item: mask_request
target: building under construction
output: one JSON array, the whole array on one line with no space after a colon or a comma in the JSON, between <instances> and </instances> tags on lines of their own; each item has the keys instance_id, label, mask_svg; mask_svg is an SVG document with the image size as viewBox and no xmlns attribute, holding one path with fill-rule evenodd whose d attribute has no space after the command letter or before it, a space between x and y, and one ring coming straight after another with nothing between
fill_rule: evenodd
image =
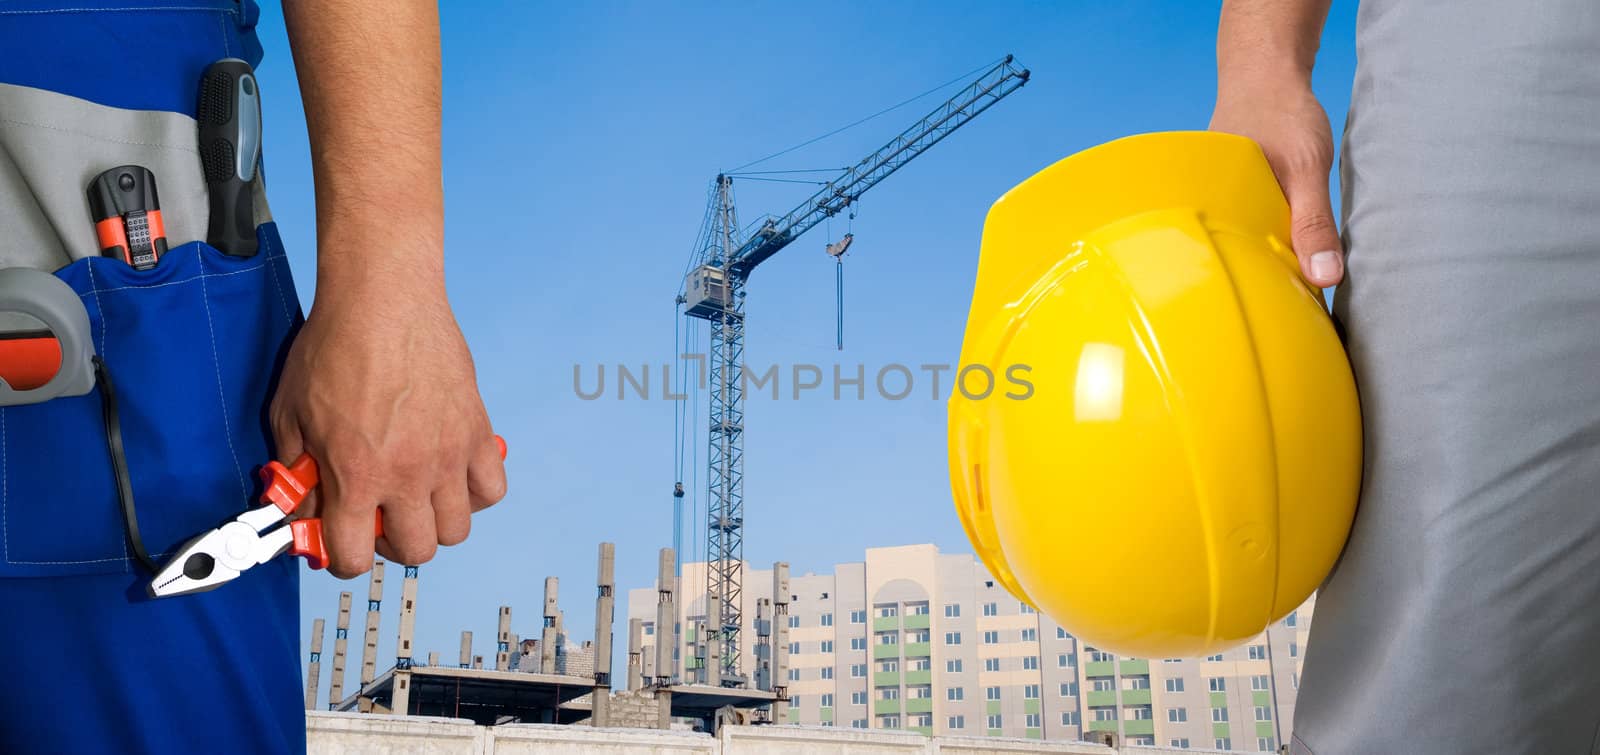
<instances>
[{"instance_id":1,"label":"building under construction","mask_svg":"<svg viewBox=\"0 0 1600 755\"><path fill-rule=\"evenodd\" d=\"M614 545L601 543L598 561L594 640L573 644L565 636L556 577L545 578L540 637L521 638L512 633L512 607L499 607L496 653L491 663L473 653L472 632L462 631L459 657L454 664L443 663L436 651L419 660L414 651L414 628L418 602L418 568L404 567L394 665L379 672L377 654L386 564L378 561L371 570L358 686L345 690L352 594L341 593L336 618L327 709L337 711L463 718L484 725L512 723L580 724L666 729L678 720L708 731L724 722L757 723L784 719L785 690L770 681L784 677L782 637L775 646L771 619L757 626L759 667L754 684L744 687L722 687L673 671L680 666L675 642L644 650L641 622L630 622L626 690L613 690L611 662L615 606ZM673 550L661 550L657 608L660 616L677 616L678 584ZM307 709L318 708L325 618L314 618L305 699ZM785 564L776 564L773 573L788 574Z\"/></svg>"}]
</instances>

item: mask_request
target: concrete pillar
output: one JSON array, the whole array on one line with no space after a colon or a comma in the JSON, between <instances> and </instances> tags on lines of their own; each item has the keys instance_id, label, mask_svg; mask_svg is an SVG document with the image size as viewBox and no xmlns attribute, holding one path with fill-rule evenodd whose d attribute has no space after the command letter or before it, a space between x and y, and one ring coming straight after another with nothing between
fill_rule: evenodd
<instances>
[{"instance_id":1,"label":"concrete pillar","mask_svg":"<svg viewBox=\"0 0 1600 755\"><path fill-rule=\"evenodd\" d=\"M410 715L409 705L410 683L413 675L408 671L404 671L397 669L394 674L389 713L400 716Z\"/></svg>"},{"instance_id":2,"label":"concrete pillar","mask_svg":"<svg viewBox=\"0 0 1600 755\"><path fill-rule=\"evenodd\" d=\"M655 698L657 702L657 724L656 728L666 730L671 728L671 710L672 692L667 688L663 687L655 690Z\"/></svg>"},{"instance_id":3,"label":"concrete pillar","mask_svg":"<svg viewBox=\"0 0 1600 755\"><path fill-rule=\"evenodd\" d=\"M347 640L353 594L349 592L340 592L339 608L336 626L335 645L329 703L330 709L343 700L344 695L343 691L346 672Z\"/></svg>"},{"instance_id":4,"label":"concrete pillar","mask_svg":"<svg viewBox=\"0 0 1600 755\"><path fill-rule=\"evenodd\" d=\"M629 637L627 671L627 690L632 691L638 691L642 686L644 674L644 658L642 642L643 634L642 619L629 619Z\"/></svg>"},{"instance_id":5,"label":"concrete pillar","mask_svg":"<svg viewBox=\"0 0 1600 755\"><path fill-rule=\"evenodd\" d=\"M509 653L511 637L511 607L502 605L499 610L497 637L497 649L495 665L496 670L504 671L509 669Z\"/></svg>"},{"instance_id":6,"label":"concrete pillar","mask_svg":"<svg viewBox=\"0 0 1600 755\"><path fill-rule=\"evenodd\" d=\"M676 578L674 573L675 557L673 549L664 548L660 551L658 565L658 604L655 628L655 647L654 672L656 685L666 685L672 683L676 668L674 653L678 643L677 626L677 615L675 602Z\"/></svg>"},{"instance_id":7,"label":"concrete pillar","mask_svg":"<svg viewBox=\"0 0 1600 755\"><path fill-rule=\"evenodd\" d=\"M483 656L479 655L473 656L472 667L474 669L483 669Z\"/></svg>"},{"instance_id":8,"label":"concrete pillar","mask_svg":"<svg viewBox=\"0 0 1600 755\"><path fill-rule=\"evenodd\" d=\"M381 607L384 566L384 561L375 561L370 574L368 608L364 634L363 657L358 694L363 694L376 675L376 660L378 633L381 616ZM363 712L372 712L372 701L363 696L358 701L358 711Z\"/></svg>"},{"instance_id":9,"label":"concrete pillar","mask_svg":"<svg viewBox=\"0 0 1600 755\"><path fill-rule=\"evenodd\" d=\"M593 658L594 689L591 695L592 722L595 727L608 726L611 681L612 631L614 616L614 543L602 542L599 547L597 574L597 594L594 633Z\"/></svg>"},{"instance_id":10,"label":"concrete pillar","mask_svg":"<svg viewBox=\"0 0 1600 755\"><path fill-rule=\"evenodd\" d=\"M722 614L722 602L720 596L707 593L706 612L707 618L701 641L705 648L705 664L703 676L704 683L713 686L721 686L723 677L722 638L721 618Z\"/></svg>"},{"instance_id":11,"label":"concrete pillar","mask_svg":"<svg viewBox=\"0 0 1600 755\"><path fill-rule=\"evenodd\" d=\"M773 645L772 688L778 698L772 708L774 723L787 723L788 699L787 687L789 656L789 642L788 638L790 589L789 568L787 562L776 562L773 567L773 620L772 641Z\"/></svg>"},{"instance_id":12,"label":"concrete pillar","mask_svg":"<svg viewBox=\"0 0 1600 755\"><path fill-rule=\"evenodd\" d=\"M396 650L397 656L395 665L397 669L407 669L412 666L414 651L413 647L415 616L415 605L418 589L418 566L404 566L399 627ZM403 712L403 707L396 707Z\"/></svg>"},{"instance_id":13,"label":"concrete pillar","mask_svg":"<svg viewBox=\"0 0 1600 755\"><path fill-rule=\"evenodd\" d=\"M772 631L772 601L766 598L758 598L756 606L756 615L755 624L756 644L754 650L756 660L754 676L755 687L759 690L768 691L772 689L771 669L772 653L771 641Z\"/></svg>"},{"instance_id":14,"label":"concrete pillar","mask_svg":"<svg viewBox=\"0 0 1600 755\"><path fill-rule=\"evenodd\" d=\"M325 626L325 621L321 618L316 618L313 623L309 661L306 675L305 710L312 710L315 706L318 690L320 671L320 662Z\"/></svg>"},{"instance_id":15,"label":"concrete pillar","mask_svg":"<svg viewBox=\"0 0 1600 755\"><path fill-rule=\"evenodd\" d=\"M472 656L472 631L463 631L461 634L460 644L459 667L464 669L470 667Z\"/></svg>"},{"instance_id":16,"label":"concrete pillar","mask_svg":"<svg viewBox=\"0 0 1600 755\"><path fill-rule=\"evenodd\" d=\"M439 666L440 657L438 651L429 651L427 665L435 668Z\"/></svg>"},{"instance_id":17,"label":"concrete pillar","mask_svg":"<svg viewBox=\"0 0 1600 755\"><path fill-rule=\"evenodd\" d=\"M512 633L509 638L507 657L507 670L515 670L528 671L528 662L521 659L520 646L520 638L518 634Z\"/></svg>"},{"instance_id":18,"label":"concrete pillar","mask_svg":"<svg viewBox=\"0 0 1600 755\"><path fill-rule=\"evenodd\" d=\"M543 617L543 628L539 645L540 653L539 669L542 674L557 674L556 658L559 632L557 621L559 616L558 603L558 579L554 577L547 577L544 584Z\"/></svg>"}]
</instances>

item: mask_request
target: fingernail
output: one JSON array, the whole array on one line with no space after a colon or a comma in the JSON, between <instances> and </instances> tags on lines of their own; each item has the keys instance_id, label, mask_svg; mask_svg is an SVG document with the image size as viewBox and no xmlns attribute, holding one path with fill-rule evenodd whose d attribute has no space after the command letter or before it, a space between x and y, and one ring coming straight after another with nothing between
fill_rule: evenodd
<instances>
[{"instance_id":1,"label":"fingernail","mask_svg":"<svg viewBox=\"0 0 1600 755\"><path fill-rule=\"evenodd\" d=\"M1342 257L1337 251L1321 251L1313 254L1310 258L1310 271L1313 278L1318 281L1333 281L1339 278L1342 270Z\"/></svg>"}]
</instances>

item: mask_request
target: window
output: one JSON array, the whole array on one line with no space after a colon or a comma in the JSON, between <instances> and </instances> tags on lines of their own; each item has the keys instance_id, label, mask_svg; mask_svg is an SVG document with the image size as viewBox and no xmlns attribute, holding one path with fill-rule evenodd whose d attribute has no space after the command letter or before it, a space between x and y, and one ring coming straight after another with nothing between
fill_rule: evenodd
<instances>
[{"instance_id":1,"label":"window","mask_svg":"<svg viewBox=\"0 0 1600 755\"><path fill-rule=\"evenodd\" d=\"M1217 654L1210 656L1206 657L1206 661L1214 661L1219 662L1223 660L1223 654Z\"/></svg>"},{"instance_id":2,"label":"window","mask_svg":"<svg viewBox=\"0 0 1600 755\"><path fill-rule=\"evenodd\" d=\"M944 641L946 645L961 645L961 636L960 632L947 632L945 635Z\"/></svg>"},{"instance_id":3,"label":"window","mask_svg":"<svg viewBox=\"0 0 1600 755\"><path fill-rule=\"evenodd\" d=\"M989 729L998 730L1002 728L1002 717L998 714L992 714L987 716L987 725Z\"/></svg>"},{"instance_id":4,"label":"window","mask_svg":"<svg viewBox=\"0 0 1600 755\"><path fill-rule=\"evenodd\" d=\"M999 644L999 633L995 630L989 630L984 632L983 637L983 643L992 645L993 644Z\"/></svg>"},{"instance_id":5,"label":"window","mask_svg":"<svg viewBox=\"0 0 1600 755\"><path fill-rule=\"evenodd\" d=\"M850 650L863 651L867 649L867 641L865 637L855 637L850 639Z\"/></svg>"},{"instance_id":6,"label":"window","mask_svg":"<svg viewBox=\"0 0 1600 755\"><path fill-rule=\"evenodd\" d=\"M920 616L929 614L929 605L925 602L918 602L920 603L907 604L907 614Z\"/></svg>"},{"instance_id":7,"label":"window","mask_svg":"<svg viewBox=\"0 0 1600 755\"><path fill-rule=\"evenodd\" d=\"M834 722L831 720L824 720L820 722L821 726L829 727L834 726Z\"/></svg>"},{"instance_id":8,"label":"window","mask_svg":"<svg viewBox=\"0 0 1600 755\"><path fill-rule=\"evenodd\" d=\"M1025 728L1034 729L1040 728L1042 724L1041 715L1036 713L1025 714Z\"/></svg>"},{"instance_id":9,"label":"window","mask_svg":"<svg viewBox=\"0 0 1600 755\"><path fill-rule=\"evenodd\" d=\"M1060 697L1077 697L1078 691L1077 682L1060 683Z\"/></svg>"},{"instance_id":10,"label":"window","mask_svg":"<svg viewBox=\"0 0 1600 755\"><path fill-rule=\"evenodd\" d=\"M1170 708L1167 710L1169 722L1178 723L1187 722L1187 708Z\"/></svg>"},{"instance_id":11,"label":"window","mask_svg":"<svg viewBox=\"0 0 1600 755\"><path fill-rule=\"evenodd\" d=\"M857 729L868 729L868 723L867 719L854 719L851 723L851 727Z\"/></svg>"},{"instance_id":12,"label":"window","mask_svg":"<svg viewBox=\"0 0 1600 755\"><path fill-rule=\"evenodd\" d=\"M1152 706L1147 705L1131 708L1130 720L1151 720L1153 716Z\"/></svg>"},{"instance_id":13,"label":"window","mask_svg":"<svg viewBox=\"0 0 1600 755\"><path fill-rule=\"evenodd\" d=\"M800 653L800 642L792 642L789 646L789 652L792 656Z\"/></svg>"},{"instance_id":14,"label":"window","mask_svg":"<svg viewBox=\"0 0 1600 755\"><path fill-rule=\"evenodd\" d=\"M986 700L991 701L999 701L1001 698L1001 688L997 686L990 686L986 688Z\"/></svg>"},{"instance_id":15,"label":"window","mask_svg":"<svg viewBox=\"0 0 1600 755\"><path fill-rule=\"evenodd\" d=\"M820 625L826 627L834 625L833 614L831 613L823 613L820 618Z\"/></svg>"},{"instance_id":16,"label":"window","mask_svg":"<svg viewBox=\"0 0 1600 755\"><path fill-rule=\"evenodd\" d=\"M797 695L789 697L789 702L791 707L798 708L802 706L801 697Z\"/></svg>"},{"instance_id":17,"label":"window","mask_svg":"<svg viewBox=\"0 0 1600 755\"><path fill-rule=\"evenodd\" d=\"M1297 611L1292 611L1284 620L1284 626L1293 628L1297 626Z\"/></svg>"},{"instance_id":18,"label":"window","mask_svg":"<svg viewBox=\"0 0 1600 755\"><path fill-rule=\"evenodd\" d=\"M1181 678L1170 678L1166 680L1166 691L1169 692L1175 693L1184 691L1184 680Z\"/></svg>"},{"instance_id":19,"label":"window","mask_svg":"<svg viewBox=\"0 0 1600 755\"><path fill-rule=\"evenodd\" d=\"M856 691L851 693L851 705L863 705L867 704L868 698L867 692L863 691Z\"/></svg>"},{"instance_id":20,"label":"window","mask_svg":"<svg viewBox=\"0 0 1600 755\"><path fill-rule=\"evenodd\" d=\"M1124 677L1124 689L1135 690L1146 689L1150 688L1149 676L1136 676Z\"/></svg>"},{"instance_id":21,"label":"window","mask_svg":"<svg viewBox=\"0 0 1600 755\"><path fill-rule=\"evenodd\" d=\"M1061 720L1063 726L1076 726L1080 725L1080 718L1077 711L1070 711L1062 713Z\"/></svg>"},{"instance_id":22,"label":"window","mask_svg":"<svg viewBox=\"0 0 1600 755\"><path fill-rule=\"evenodd\" d=\"M1257 742L1258 751L1267 752L1271 752L1275 750L1275 742L1273 738L1269 737L1258 737Z\"/></svg>"},{"instance_id":23,"label":"window","mask_svg":"<svg viewBox=\"0 0 1600 755\"><path fill-rule=\"evenodd\" d=\"M1298 691L1298 673L1292 671L1291 676L1292 687Z\"/></svg>"},{"instance_id":24,"label":"window","mask_svg":"<svg viewBox=\"0 0 1600 755\"><path fill-rule=\"evenodd\" d=\"M897 672L899 668L898 660L892 658L879 661L878 666L878 670L882 672Z\"/></svg>"},{"instance_id":25,"label":"window","mask_svg":"<svg viewBox=\"0 0 1600 755\"><path fill-rule=\"evenodd\" d=\"M853 664L850 666L851 674L850 672L851 678L864 678L866 675L867 668L866 664Z\"/></svg>"},{"instance_id":26,"label":"window","mask_svg":"<svg viewBox=\"0 0 1600 755\"><path fill-rule=\"evenodd\" d=\"M1057 639L1067 639L1069 636L1064 627L1057 626L1056 631L1056 635Z\"/></svg>"},{"instance_id":27,"label":"window","mask_svg":"<svg viewBox=\"0 0 1600 755\"><path fill-rule=\"evenodd\" d=\"M1145 746L1154 746L1154 735L1130 735L1126 741L1128 745Z\"/></svg>"},{"instance_id":28,"label":"window","mask_svg":"<svg viewBox=\"0 0 1600 755\"><path fill-rule=\"evenodd\" d=\"M889 631L877 633L877 642L881 645L893 645L898 644L899 632Z\"/></svg>"},{"instance_id":29,"label":"window","mask_svg":"<svg viewBox=\"0 0 1600 755\"><path fill-rule=\"evenodd\" d=\"M788 624L789 628L800 628L800 617L797 615L790 615L788 618Z\"/></svg>"},{"instance_id":30,"label":"window","mask_svg":"<svg viewBox=\"0 0 1600 755\"><path fill-rule=\"evenodd\" d=\"M910 719L912 727L927 727L931 728L932 724L932 713L924 713L922 714L914 714Z\"/></svg>"},{"instance_id":31,"label":"window","mask_svg":"<svg viewBox=\"0 0 1600 755\"><path fill-rule=\"evenodd\" d=\"M866 610L851 610L849 614L849 619L851 624L864 624L866 617ZM861 726L860 728L865 728L865 726Z\"/></svg>"},{"instance_id":32,"label":"window","mask_svg":"<svg viewBox=\"0 0 1600 755\"><path fill-rule=\"evenodd\" d=\"M1187 738L1175 738L1170 740L1169 746L1176 749L1190 749L1190 740Z\"/></svg>"},{"instance_id":33,"label":"window","mask_svg":"<svg viewBox=\"0 0 1600 755\"><path fill-rule=\"evenodd\" d=\"M944 616L948 618L958 618L961 614L959 604L948 604L944 606Z\"/></svg>"},{"instance_id":34,"label":"window","mask_svg":"<svg viewBox=\"0 0 1600 755\"><path fill-rule=\"evenodd\" d=\"M877 689L877 699L884 700L895 700L899 699L899 687L882 687Z\"/></svg>"},{"instance_id":35,"label":"window","mask_svg":"<svg viewBox=\"0 0 1600 755\"><path fill-rule=\"evenodd\" d=\"M930 685L920 685L907 688L907 694L910 699L932 699L932 689Z\"/></svg>"},{"instance_id":36,"label":"window","mask_svg":"<svg viewBox=\"0 0 1600 755\"><path fill-rule=\"evenodd\" d=\"M821 668L821 678L826 680L827 679L834 679L834 668L831 666L826 666Z\"/></svg>"},{"instance_id":37,"label":"window","mask_svg":"<svg viewBox=\"0 0 1600 755\"><path fill-rule=\"evenodd\" d=\"M1231 750L1231 738L1225 738L1216 738L1214 741L1214 749L1223 750Z\"/></svg>"},{"instance_id":38,"label":"window","mask_svg":"<svg viewBox=\"0 0 1600 755\"><path fill-rule=\"evenodd\" d=\"M654 635L654 627L653 623L643 623L643 633L648 636Z\"/></svg>"},{"instance_id":39,"label":"window","mask_svg":"<svg viewBox=\"0 0 1600 755\"><path fill-rule=\"evenodd\" d=\"M907 669L911 671L931 670L931 659L924 657L912 658L907 660Z\"/></svg>"},{"instance_id":40,"label":"window","mask_svg":"<svg viewBox=\"0 0 1600 755\"><path fill-rule=\"evenodd\" d=\"M1039 667L1039 660L1037 656L1023 656L1023 666L1024 670L1037 670Z\"/></svg>"},{"instance_id":41,"label":"window","mask_svg":"<svg viewBox=\"0 0 1600 755\"><path fill-rule=\"evenodd\" d=\"M1212 677L1208 679L1209 688L1211 692L1222 692L1226 691L1226 682L1225 678L1219 677Z\"/></svg>"},{"instance_id":42,"label":"window","mask_svg":"<svg viewBox=\"0 0 1600 755\"><path fill-rule=\"evenodd\" d=\"M819 650L823 653L830 653L834 652L834 641L830 640L825 640L820 642Z\"/></svg>"},{"instance_id":43,"label":"window","mask_svg":"<svg viewBox=\"0 0 1600 755\"><path fill-rule=\"evenodd\" d=\"M1033 607L1022 601L1019 605L1019 613L1026 615L1038 613Z\"/></svg>"},{"instance_id":44,"label":"window","mask_svg":"<svg viewBox=\"0 0 1600 755\"><path fill-rule=\"evenodd\" d=\"M1109 691L1113 690L1114 680L1108 677L1099 677L1091 680L1094 691Z\"/></svg>"},{"instance_id":45,"label":"window","mask_svg":"<svg viewBox=\"0 0 1600 755\"><path fill-rule=\"evenodd\" d=\"M798 681L800 678L800 670L796 668L792 668L788 670L788 677L789 681Z\"/></svg>"},{"instance_id":46,"label":"window","mask_svg":"<svg viewBox=\"0 0 1600 755\"><path fill-rule=\"evenodd\" d=\"M878 717L879 723L879 728L888 729L896 729L900 728L900 721L898 715L884 715Z\"/></svg>"},{"instance_id":47,"label":"window","mask_svg":"<svg viewBox=\"0 0 1600 755\"><path fill-rule=\"evenodd\" d=\"M963 665L962 660L958 659L953 660L948 660L946 664L946 673L959 673L963 671Z\"/></svg>"},{"instance_id":48,"label":"window","mask_svg":"<svg viewBox=\"0 0 1600 755\"><path fill-rule=\"evenodd\" d=\"M989 672L995 672L1000 670L1000 658L984 658L984 671Z\"/></svg>"},{"instance_id":49,"label":"window","mask_svg":"<svg viewBox=\"0 0 1600 755\"><path fill-rule=\"evenodd\" d=\"M1267 675L1253 675L1251 681L1251 689L1254 691L1265 691L1270 689L1269 678Z\"/></svg>"},{"instance_id":50,"label":"window","mask_svg":"<svg viewBox=\"0 0 1600 755\"><path fill-rule=\"evenodd\" d=\"M1100 721L1113 721L1117 720L1117 710L1113 707L1102 707L1098 708L1094 708L1095 720Z\"/></svg>"},{"instance_id":51,"label":"window","mask_svg":"<svg viewBox=\"0 0 1600 755\"><path fill-rule=\"evenodd\" d=\"M1298 644L1295 642L1290 642L1288 646L1289 651L1289 655L1291 658L1298 657Z\"/></svg>"},{"instance_id":52,"label":"window","mask_svg":"<svg viewBox=\"0 0 1600 755\"><path fill-rule=\"evenodd\" d=\"M1040 698L1040 685L1036 684L1024 685L1024 699L1031 700L1036 700Z\"/></svg>"},{"instance_id":53,"label":"window","mask_svg":"<svg viewBox=\"0 0 1600 755\"><path fill-rule=\"evenodd\" d=\"M1037 632L1036 628L1025 628L1021 630L1021 641L1026 642L1037 642Z\"/></svg>"},{"instance_id":54,"label":"window","mask_svg":"<svg viewBox=\"0 0 1600 755\"><path fill-rule=\"evenodd\" d=\"M1067 668L1071 666L1071 658L1070 654L1058 654L1057 664L1059 668Z\"/></svg>"},{"instance_id":55,"label":"window","mask_svg":"<svg viewBox=\"0 0 1600 755\"><path fill-rule=\"evenodd\" d=\"M947 700L952 701L960 701L964 699L964 688L960 687L954 687L950 688L947 688Z\"/></svg>"},{"instance_id":56,"label":"window","mask_svg":"<svg viewBox=\"0 0 1600 755\"><path fill-rule=\"evenodd\" d=\"M1272 720L1272 712L1270 707L1266 706L1255 706L1254 710L1255 720L1259 722L1266 722Z\"/></svg>"},{"instance_id":57,"label":"window","mask_svg":"<svg viewBox=\"0 0 1600 755\"><path fill-rule=\"evenodd\" d=\"M820 707L827 708L833 707L834 703L834 695L831 693L823 693L821 697Z\"/></svg>"},{"instance_id":58,"label":"window","mask_svg":"<svg viewBox=\"0 0 1600 755\"><path fill-rule=\"evenodd\" d=\"M930 633L928 629L921 629L919 630L911 630L907 632L907 641L911 643L925 643L929 641Z\"/></svg>"},{"instance_id":59,"label":"window","mask_svg":"<svg viewBox=\"0 0 1600 755\"><path fill-rule=\"evenodd\" d=\"M983 604L983 616L997 616L997 604L993 602Z\"/></svg>"},{"instance_id":60,"label":"window","mask_svg":"<svg viewBox=\"0 0 1600 755\"><path fill-rule=\"evenodd\" d=\"M1163 663L1172 664L1181 663L1183 659L1179 658L1167 658L1163 659Z\"/></svg>"},{"instance_id":61,"label":"window","mask_svg":"<svg viewBox=\"0 0 1600 755\"><path fill-rule=\"evenodd\" d=\"M1248 649L1248 657L1252 660L1266 660L1266 649L1264 645L1251 645Z\"/></svg>"},{"instance_id":62,"label":"window","mask_svg":"<svg viewBox=\"0 0 1600 755\"><path fill-rule=\"evenodd\" d=\"M958 715L954 716L950 716L947 720L947 729L956 730L964 729L964 716Z\"/></svg>"},{"instance_id":63,"label":"window","mask_svg":"<svg viewBox=\"0 0 1600 755\"><path fill-rule=\"evenodd\" d=\"M1212 721L1215 723L1224 723L1228 721L1228 712L1226 708L1212 708Z\"/></svg>"},{"instance_id":64,"label":"window","mask_svg":"<svg viewBox=\"0 0 1600 755\"><path fill-rule=\"evenodd\" d=\"M881 618L889 618L898 616L898 606L891 604L884 604L876 607L876 615Z\"/></svg>"},{"instance_id":65,"label":"window","mask_svg":"<svg viewBox=\"0 0 1600 755\"><path fill-rule=\"evenodd\" d=\"M1096 662L1105 662L1112 661L1114 658L1113 654L1097 650L1091 650L1090 655L1091 661Z\"/></svg>"}]
</instances>

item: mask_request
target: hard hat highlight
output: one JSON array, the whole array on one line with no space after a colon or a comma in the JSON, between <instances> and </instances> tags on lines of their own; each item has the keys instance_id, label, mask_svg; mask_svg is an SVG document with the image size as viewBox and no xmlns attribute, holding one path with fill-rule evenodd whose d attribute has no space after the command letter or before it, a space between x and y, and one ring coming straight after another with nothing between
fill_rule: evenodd
<instances>
[{"instance_id":1,"label":"hard hat highlight","mask_svg":"<svg viewBox=\"0 0 1600 755\"><path fill-rule=\"evenodd\" d=\"M1010 592L1047 613L1086 644L1135 657L1181 657L1209 655L1248 639L1304 601L1328 574L1348 535L1359 487L1361 446L1359 406L1349 365L1319 292L1302 281L1289 244L1289 210L1261 150L1250 139L1202 131L1131 136L1065 158L1008 191L989 211L961 364L986 366L997 374L1024 364L1036 389L1027 399L950 397L949 454L956 509L979 556Z\"/></svg>"}]
</instances>

